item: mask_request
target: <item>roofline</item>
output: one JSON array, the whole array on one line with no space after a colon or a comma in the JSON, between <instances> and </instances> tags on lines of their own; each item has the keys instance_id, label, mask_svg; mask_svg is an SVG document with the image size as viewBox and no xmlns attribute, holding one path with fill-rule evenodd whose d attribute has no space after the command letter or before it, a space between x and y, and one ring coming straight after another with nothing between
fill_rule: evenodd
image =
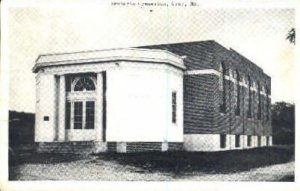
<instances>
[{"instance_id":1,"label":"roofline","mask_svg":"<svg viewBox=\"0 0 300 191\"><path fill-rule=\"evenodd\" d=\"M96 50L85 51L73 52L53 54L49 54L39 55L37 59L36 58L36 63L32 69L33 72L37 74L38 70L45 67L56 66L55 62L60 64L58 65L70 65L88 63L103 62L110 61L108 62L115 61L134 61L158 63L168 63L176 67L181 69L185 69L182 57L171 52L166 50L156 49L152 49L130 48L116 48L112 49ZM45 57L65 56L74 54L73 58L77 56L77 58L67 59L53 59L49 61L41 61L42 58ZM80 53L82 57L84 53L85 54L91 54L94 53L99 53L99 55L93 58L80 58ZM152 54L148 56L146 55L138 55L144 51ZM114 52L121 53L119 54L114 54ZM105 53L109 53L106 56Z\"/></svg>"},{"instance_id":2,"label":"roofline","mask_svg":"<svg viewBox=\"0 0 300 191\"><path fill-rule=\"evenodd\" d=\"M204 40L202 41L185 41L181 42L169 43L156 44L144 45L138 46L134 46L134 48L138 48L140 47L144 48L144 47L159 46L171 45L175 45L190 44L196 43L207 42L211 42L220 44L214 40Z\"/></svg>"},{"instance_id":3,"label":"roofline","mask_svg":"<svg viewBox=\"0 0 300 191\"><path fill-rule=\"evenodd\" d=\"M253 62L248 58L243 55L234 49L232 48L230 48L229 51L238 55L248 62L255 66L256 67L260 70L262 70L260 71L264 73L263 74L269 78L272 78L267 74L266 74L262 68Z\"/></svg>"}]
</instances>

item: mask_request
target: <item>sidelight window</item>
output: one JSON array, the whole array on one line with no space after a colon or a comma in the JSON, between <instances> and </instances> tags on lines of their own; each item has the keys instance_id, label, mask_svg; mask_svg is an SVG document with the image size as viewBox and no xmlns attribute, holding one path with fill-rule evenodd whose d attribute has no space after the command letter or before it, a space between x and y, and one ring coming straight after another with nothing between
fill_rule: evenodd
<instances>
[{"instance_id":1,"label":"sidelight window","mask_svg":"<svg viewBox=\"0 0 300 191\"><path fill-rule=\"evenodd\" d=\"M83 103L81 102L74 102L74 129L82 129L83 115Z\"/></svg>"},{"instance_id":2,"label":"sidelight window","mask_svg":"<svg viewBox=\"0 0 300 191\"><path fill-rule=\"evenodd\" d=\"M177 108L177 96L176 92L172 92L172 123L176 123L176 118L177 118L176 114Z\"/></svg>"},{"instance_id":3,"label":"sidelight window","mask_svg":"<svg viewBox=\"0 0 300 191\"><path fill-rule=\"evenodd\" d=\"M86 123L85 128L88 129L94 129L95 113L95 106L94 101L87 101L86 104Z\"/></svg>"}]
</instances>

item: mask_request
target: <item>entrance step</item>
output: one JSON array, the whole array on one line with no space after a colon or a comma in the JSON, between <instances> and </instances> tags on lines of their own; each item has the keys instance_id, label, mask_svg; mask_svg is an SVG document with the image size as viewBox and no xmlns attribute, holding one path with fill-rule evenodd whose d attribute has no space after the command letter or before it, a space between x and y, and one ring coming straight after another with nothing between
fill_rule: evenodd
<instances>
[{"instance_id":1,"label":"entrance step","mask_svg":"<svg viewBox=\"0 0 300 191\"><path fill-rule=\"evenodd\" d=\"M52 153L65 153L84 154L88 154L101 152L105 152L107 149L106 143L105 142L85 141L73 141L69 142L42 142L38 143L37 147L37 151L39 152Z\"/></svg>"}]
</instances>

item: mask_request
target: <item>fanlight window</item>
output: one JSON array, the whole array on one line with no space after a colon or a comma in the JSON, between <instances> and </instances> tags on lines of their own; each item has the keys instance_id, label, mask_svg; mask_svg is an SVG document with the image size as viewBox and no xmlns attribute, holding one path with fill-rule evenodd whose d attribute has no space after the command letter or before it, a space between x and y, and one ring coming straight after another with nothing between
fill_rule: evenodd
<instances>
[{"instance_id":1,"label":"fanlight window","mask_svg":"<svg viewBox=\"0 0 300 191\"><path fill-rule=\"evenodd\" d=\"M74 80L74 84L73 89L75 91L94 91L95 89L95 85L94 80L90 77L79 77L81 78L77 78Z\"/></svg>"}]
</instances>

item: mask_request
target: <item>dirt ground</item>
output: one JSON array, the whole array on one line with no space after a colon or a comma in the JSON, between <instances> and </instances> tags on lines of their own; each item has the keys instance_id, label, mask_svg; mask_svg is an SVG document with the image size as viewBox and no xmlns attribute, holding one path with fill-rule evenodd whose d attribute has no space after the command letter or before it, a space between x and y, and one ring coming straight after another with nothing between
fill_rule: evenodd
<instances>
[{"instance_id":1,"label":"dirt ground","mask_svg":"<svg viewBox=\"0 0 300 191\"><path fill-rule=\"evenodd\" d=\"M286 164L273 165L266 167L250 169L250 171L230 174L211 174L199 173L187 174L181 177L174 177L167 173L143 173L139 168L127 166L122 166L113 162L103 161L102 165L94 164L87 160L81 160L75 162L60 164L50 165L40 164L35 165L33 164L23 165L13 170L18 170L19 172L15 178L18 180L92 180L115 181L171 181L179 181L183 180L194 181L192 180L201 181L279 181L287 179L293 179L294 173L294 162L284 163Z\"/></svg>"},{"instance_id":2,"label":"dirt ground","mask_svg":"<svg viewBox=\"0 0 300 191\"><path fill-rule=\"evenodd\" d=\"M92 180L115 181L214 181L294 181L294 166L295 166L293 153L291 149L281 148L271 149L267 148L254 150L211 153L146 153L124 154L110 154L104 153L96 155L69 155L37 154L23 153L22 158L18 158L20 161L10 164L10 180Z\"/></svg>"}]
</instances>

